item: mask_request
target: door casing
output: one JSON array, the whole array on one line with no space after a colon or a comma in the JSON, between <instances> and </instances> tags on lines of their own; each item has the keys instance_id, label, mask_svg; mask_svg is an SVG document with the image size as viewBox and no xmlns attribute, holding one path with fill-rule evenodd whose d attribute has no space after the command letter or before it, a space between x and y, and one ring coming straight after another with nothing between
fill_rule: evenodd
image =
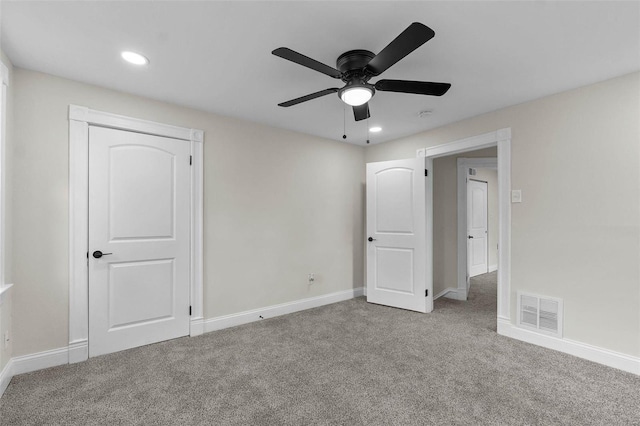
<instances>
[{"instance_id":1,"label":"door casing","mask_svg":"<svg viewBox=\"0 0 640 426\"><path fill-rule=\"evenodd\" d=\"M93 110L83 106L69 105L69 112L69 286L69 363L81 362L88 359L89 310L88 303L88 210L89 192L88 172L89 126L98 126L178 139L190 144L192 160L191 174L190 239L190 300L192 311L190 322L190 335L195 336L203 333L204 326L203 315L203 142L204 134L202 130L180 127Z\"/></svg>"},{"instance_id":2,"label":"door casing","mask_svg":"<svg viewBox=\"0 0 640 426\"><path fill-rule=\"evenodd\" d=\"M426 168L433 171L433 159L440 157L497 146L498 154L497 162L498 178L499 230L498 245L498 298L497 321L499 330L501 324L510 324L510 282L511 260L511 206L510 202L511 182L511 128L504 128L495 131L463 139L444 144L417 150L417 157L426 157ZM464 286L466 286L466 253L461 260L461 250L466 251L466 241L461 244L462 236L466 235L466 224L463 220L462 234L460 230L460 219L458 219L458 285L460 289L461 277ZM427 216L432 217L432 191L427 197ZM462 203L458 198L458 209ZM466 210L466 197L463 203ZM461 183L458 173L458 185ZM427 241L428 247L433 241ZM432 257L432 250L428 250Z\"/></svg>"}]
</instances>

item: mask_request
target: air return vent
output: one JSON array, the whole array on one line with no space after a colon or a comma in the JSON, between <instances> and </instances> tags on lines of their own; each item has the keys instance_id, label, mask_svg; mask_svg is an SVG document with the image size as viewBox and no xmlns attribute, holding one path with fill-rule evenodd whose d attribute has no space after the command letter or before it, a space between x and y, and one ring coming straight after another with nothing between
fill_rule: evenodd
<instances>
[{"instance_id":1,"label":"air return vent","mask_svg":"<svg viewBox=\"0 0 640 426\"><path fill-rule=\"evenodd\" d=\"M517 322L520 327L531 329L540 332L558 337L562 337L562 300L557 298L545 297L524 293L518 292L518 320Z\"/></svg>"}]
</instances>

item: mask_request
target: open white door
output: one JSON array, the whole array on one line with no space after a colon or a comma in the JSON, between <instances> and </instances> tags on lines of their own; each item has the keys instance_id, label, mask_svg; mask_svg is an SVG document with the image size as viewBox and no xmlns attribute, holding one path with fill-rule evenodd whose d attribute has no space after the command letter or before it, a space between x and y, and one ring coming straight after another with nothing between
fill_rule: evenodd
<instances>
[{"instance_id":1,"label":"open white door","mask_svg":"<svg viewBox=\"0 0 640 426\"><path fill-rule=\"evenodd\" d=\"M367 217L367 301L374 303L422 312L431 312L433 304L431 282L430 278L431 274L427 257L427 235L425 158L368 163L366 171Z\"/></svg>"},{"instance_id":2,"label":"open white door","mask_svg":"<svg viewBox=\"0 0 640 426\"><path fill-rule=\"evenodd\" d=\"M468 179L467 186L467 249L468 277L473 277L488 272L488 259L487 242L488 236L487 232L488 226L487 209L488 205L488 187L487 182L470 179Z\"/></svg>"},{"instance_id":3,"label":"open white door","mask_svg":"<svg viewBox=\"0 0 640 426\"><path fill-rule=\"evenodd\" d=\"M90 127L89 164L89 356L95 356L182 336L189 335L190 223L190 145L185 141L106 128Z\"/></svg>"}]
</instances>

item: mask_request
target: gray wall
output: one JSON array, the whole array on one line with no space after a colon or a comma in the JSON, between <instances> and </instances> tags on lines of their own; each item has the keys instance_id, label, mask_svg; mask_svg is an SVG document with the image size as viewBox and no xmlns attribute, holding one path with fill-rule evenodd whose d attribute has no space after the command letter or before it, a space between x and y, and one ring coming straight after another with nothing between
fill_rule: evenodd
<instances>
[{"instance_id":1,"label":"gray wall","mask_svg":"<svg viewBox=\"0 0 640 426\"><path fill-rule=\"evenodd\" d=\"M635 73L467 119L453 124L388 143L371 146L366 149L366 162L415 157L417 149L441 144L508 127L512 128L512 189L522 189L523 203L512 205L511 319L515 323L516 291L520 290L564 299L564 337L633 356L640 356L640 270L637 265L640 254L640 145L640 73Z\"/></svg>"},{"instance_id":2,"label":"gray wall","mask_svg":"<svg viewBox=\"0 0 640 426\"><path fill-rule=\"evenodd\" d=\"M68 342L68 165L68 104L76 104L99 110L180 126L203 129L205 133L204 152L204 316L210 318L363 286L364 148L357 146L313 137L125 94L44 74L16 68L14 74L15 113L14 194L15 239L13 264L15 286L13 295L15 340L14 357L65 346ZM316 283L310 287L306 279L309 272L316 273Z\"/></svg>"}]
</instances>

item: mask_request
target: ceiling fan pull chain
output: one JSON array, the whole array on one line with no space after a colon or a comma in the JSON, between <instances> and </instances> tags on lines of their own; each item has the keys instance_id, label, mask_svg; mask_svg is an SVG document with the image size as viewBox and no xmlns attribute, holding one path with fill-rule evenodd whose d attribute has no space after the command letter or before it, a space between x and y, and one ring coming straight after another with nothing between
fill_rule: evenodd
<instances>
[{"instance_id":1,"label":"ceiling fan pull chain","mask_svg":"<svg viewBox=\"0 0 640 426\"><path fill-rule=\"evenodd\" d=\"M367 124L366 122L367 130L367 136L366 143L369 144L370 142L369 138L370 136L369 118L370 117L367 117Z\"/></svg>"},{"instance_id":2,"label":"ceiling fan pull chain","mask_svg":"<svg viewBox=\"0 0 640 426\"><path fill-rule=\"evenodd\" d=\"M347 138L346 133L346 104L343 103L343 139L345 139Z\"/></svg>"}]
</instances>

